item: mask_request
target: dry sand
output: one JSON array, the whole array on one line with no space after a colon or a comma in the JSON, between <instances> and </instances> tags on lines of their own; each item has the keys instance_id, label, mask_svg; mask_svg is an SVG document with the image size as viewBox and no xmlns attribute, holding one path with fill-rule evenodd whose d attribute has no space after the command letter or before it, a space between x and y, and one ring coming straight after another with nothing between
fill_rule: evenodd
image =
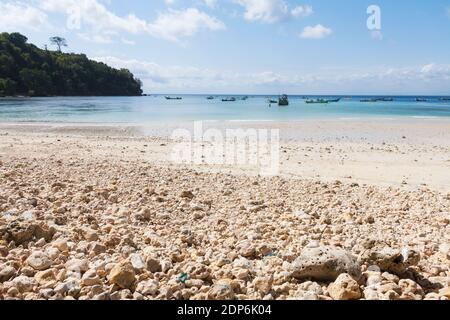
<instances>
[{"instance_id":1,"label":"dry sand","mask_svg":"<svg viewBox=\"0 0 450 320\"><path fill-rule=\"evenodd\" d=\"M258 169L250 166L179 165L169 161L174 142L167 137L177 127L189 128L190 124L117 125L57 124L0 124L0 299L442 299L450 299L450 120L377 120L228 123L207 123L205 127L230 128L272 128L281 130L281 173L274 177L260 177Z\"/></svg>"}]
</instances>

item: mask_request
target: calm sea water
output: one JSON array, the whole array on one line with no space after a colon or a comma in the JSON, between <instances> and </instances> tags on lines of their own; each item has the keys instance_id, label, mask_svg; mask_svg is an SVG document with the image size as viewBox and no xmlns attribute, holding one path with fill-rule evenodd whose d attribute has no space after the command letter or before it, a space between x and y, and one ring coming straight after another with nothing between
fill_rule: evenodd
<instances>
[{"instance_id":1,"label":"calm sea water","mask_svg":"<svg viewBox=\"0 0 450 320\"><path fill-rule=\"evenodd\" d=\"M134 97L78 97L30 98L0 98L0 122L82 122L119 123L138 123L166 121L213 120L295 120L319 118L323 119L358 118L393 118L398 117L421 118L431 118L450 117L450 101L440 101L438 97L428 97L426 102L417 102L415 97L395 97L395 102L387 102L365 103L359 101L369 97L360 97L344 98L339 102L325 105L317 104L306 104L304 97L291 96L289 107L279 107L274 104L269 108L267 96L251 96L245 101L239 100L235 102L222 102L223 96L218 96L213 100L207 100L206 96L194 95L184 95L182 100L167 100L162 96Z\"/></svg>"}]
</instances>

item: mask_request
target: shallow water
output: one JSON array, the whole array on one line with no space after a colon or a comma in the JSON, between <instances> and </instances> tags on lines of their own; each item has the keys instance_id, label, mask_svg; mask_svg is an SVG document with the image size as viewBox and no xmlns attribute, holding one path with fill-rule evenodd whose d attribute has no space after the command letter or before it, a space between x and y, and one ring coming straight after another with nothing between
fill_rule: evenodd
<instances>
[{"instance_id":1,"label":"shallow water","mask_svg":"<svg viewBox=\"0 0 450 320\"><path fill-rule=\"evenodd\" d=\"M344 99L337 103L323 104L306 104L304 99L299 96L290 96L290 103L288 107L269 106L267 96L251 96L245 101L239 99L235 102L222 102L223 96L218 96L213 100L208 100L202 95L181 95L183 100L167 100L162 96L134 97L63 97L41 98L0 98L0 121L9 122L70 122L113 123L138 123L168 121L214 120L248 121L255 120L261 121L317 119L340 119L395 118L399 117L432 119L433 118L450 118L450 101L441 101L436 97L429 97L427 102L416 102L416 97L395 97L395 102L388 102L364 103L359 101L369 97L355 97Z\"/></svg>"}]
</instances>

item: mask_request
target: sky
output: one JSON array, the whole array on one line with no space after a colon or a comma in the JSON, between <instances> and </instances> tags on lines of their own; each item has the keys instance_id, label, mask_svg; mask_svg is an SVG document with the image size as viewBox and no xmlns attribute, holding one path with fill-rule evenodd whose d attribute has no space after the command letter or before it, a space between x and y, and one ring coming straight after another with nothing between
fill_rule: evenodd
<instances>
[{"instance_id":1,"label":"sky","mask_svg":"<svg viewBox=\"0 0 450 320\"><path fill-rule=\"evenodd\" d=\"M120 68L128 68L143 81L145 93L179 93L304 94L357 95L361 94L402 95L450 95L450 0L347 0L343 1L325 0L110 0L0 0L0 32L22 32L33 43L42 48L49 44L49 37L57 35L67 39L68 45L64 52L84 53L90 58Z\"/></svg>"}]
</instances>

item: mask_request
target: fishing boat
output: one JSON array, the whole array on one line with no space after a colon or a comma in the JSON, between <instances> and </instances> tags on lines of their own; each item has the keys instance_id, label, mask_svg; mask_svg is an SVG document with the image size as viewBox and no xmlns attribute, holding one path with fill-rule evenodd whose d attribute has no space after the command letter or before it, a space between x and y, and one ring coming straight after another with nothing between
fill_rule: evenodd
<instances>
[{"instance_id":1,"label":"fishing boat","mask_svg":"<svg viewBox=\"0 0 450 320\"><path fill-rule=\"evenodd\" d=\"M424 98L416 98L416 102L427 102L428 100Z\"/></svg>"},{"instance_id":2,"label":"fishing boat","mask_svg":"<svg viewBox=\"0 0 450 320\"><path fill-rule=\"evenodd\" d=\"M222 102L235 102L236 100L236 98L232 97L230 98L226 98L222 99Z\"/></svg>"},{"instance_id":3,"label":"fishing boat","mask_svg":"<svg viewBox=\"0 0 450 320\"><path fill-rule=\"evenodd\" d=\"M247 99L250 97L247 96L245 96L240 99L243 101L249 100Z\"/></svg>"},{"instance_id":4,"label":"fishing boat","mask_svg":"<svg viewBox=\"0 0 450 320\"><path fill-rule=\"evenodd\" d=\"M213 96L209 96L205 99L210 100L214 100L214 97Z\"/></svg>"},{"instance_id":5,"label":"fishing boat","mask_svg":"<svg viewBox=\"0 0 450 320\"><path fill-rule=\"evenodd\" d=\"M363 103L372 102L376 102L379 100L375 99L371 98L373 99L363 99L359 101L361 102L365 102Z\"/></svg>"},{"instance_id":6,"label":"fishing boat","mask_svg":"<svg viewBox=\"0 0 450 320\"><path fill-rule=\"evenodd\" d=\"M182 100L182 97L174 97L166 96L165 99L168 100Z\"/></svg>"},{"instance_id":7,"label":"fishing boat","mask_svg":"<svg viewBox=\"0 0 450 320\"><path fill-rule=\"evenodd\" d=\"M306 103L309 104L328 104L329 102L328 100L322 99L318 99L314 100L313 99L309 100L306 100Z\"/></svg>"},{"instance_id":8,"label":"fishing boat","mask_svg":"<svg viewBox=\"0 0 450 320\"><path fill-rule=\"evenodd\" d=\"M378 99L377 100L377 101L388 102L392 102L395 100L392 98L380 98Z\"/></svg>"},{"instance_id":9,"label":"fishing boat","mask_svg":"<svg viewBox=\"0 0 450 320\"><path fill-rule=\"evenodd\" d=\"M337 98L339 99L332 99L326 100L330 103L335 103L340 102L341 98Z\"/></svg>"},{"instance_id":10,"label":"fishing boat","mask_svg":"<svg viewBox=\"0 0 450 320\"><path fill-rule=\"evenodd\" d=\"M285 95L280 96L278 100L278 105L281 106L287 106L289 105L289 101L288 96L284 94Z\"/></svg>"}]
</instances>

